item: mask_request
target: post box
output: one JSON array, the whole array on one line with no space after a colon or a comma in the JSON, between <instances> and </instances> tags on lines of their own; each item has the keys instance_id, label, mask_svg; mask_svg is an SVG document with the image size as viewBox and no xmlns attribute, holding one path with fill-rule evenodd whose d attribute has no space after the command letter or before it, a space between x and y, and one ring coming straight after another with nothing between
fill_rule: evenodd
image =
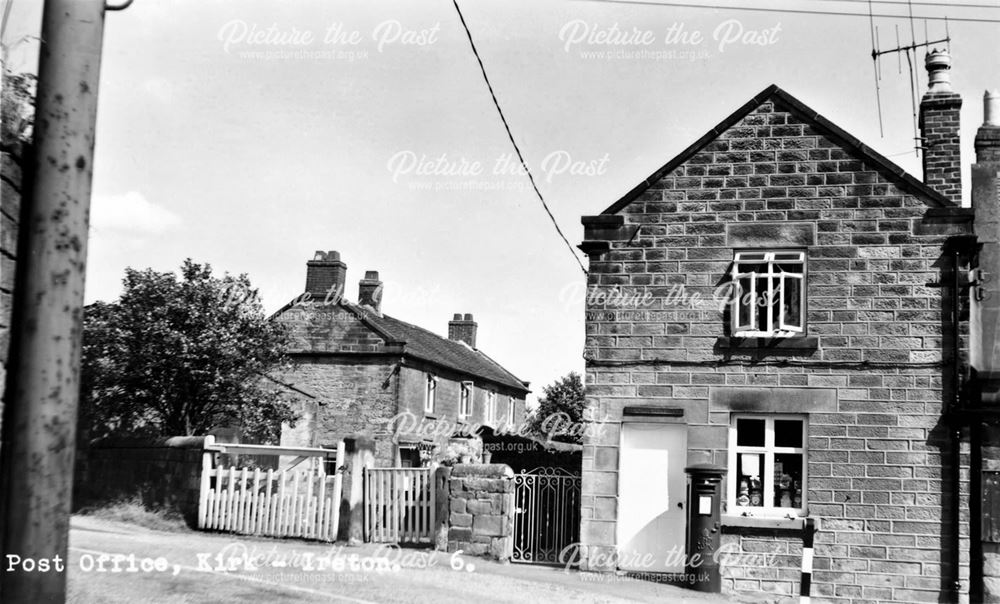
<instances>
[{"instance_id":1,"label":"post box","mask_svg":"<svg viewBox=\"0 0 1000 604\"><path fill-rule=\"evenodd\" d=\"M686 542L686 559L685 570L688 586L697 591L717 593L721 592L721 579L717 553L720 547L721 525L721 491L722 479L726 471L726 467L712 464L698 464L685 468L689 476L688 495L688 528Z\"/></svg>"}]
</instances>

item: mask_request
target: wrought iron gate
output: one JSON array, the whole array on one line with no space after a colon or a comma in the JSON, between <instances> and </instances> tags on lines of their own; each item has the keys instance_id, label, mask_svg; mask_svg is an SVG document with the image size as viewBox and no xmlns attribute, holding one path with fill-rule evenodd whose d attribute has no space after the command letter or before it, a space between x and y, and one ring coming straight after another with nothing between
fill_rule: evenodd
<instances>
[{"instance_id":1,"label":"wrought iron gate","mask_svg":"<svg viewBox=\"0 0 1000 604\"><path fill-rule=\"evenodd\" d=\"M563 550L579 541L581 506L581 478L579 473L573 473L560 468L542 467L515 475L515 519L513 557L513 562L548 564L563 564L576 561L576 550L567 550L567 554L572 556L572 560L565 560Z\"/></svg>"}]
</instances>

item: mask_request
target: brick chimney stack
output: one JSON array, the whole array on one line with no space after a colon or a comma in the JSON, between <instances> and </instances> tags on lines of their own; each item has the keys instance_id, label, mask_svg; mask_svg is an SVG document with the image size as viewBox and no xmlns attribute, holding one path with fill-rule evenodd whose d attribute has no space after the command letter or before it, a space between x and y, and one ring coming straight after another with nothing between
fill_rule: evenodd
<instances>
[{"instance_id":1,"label":"brick chimney stack","mask_svg":"<svg viewBox=\"0 0 1000 604\"><path fill-rule=\"evenodd\" d=\"M997 325L1000 320L1000 93L987 91L984 97L984 120L975 137L976 162L971 169L972 180L971 203L974 213L974 228L980 247L978 258L977 296L970 295L970 364L981 376L1000 372L1000 336Z\"/></svg>"},{"instance_id":2,"label":"brick chimney stack","mask_svg":"<svg viewBox=\"0 0 1000 604\"><path fill-rule=\"evenodd\" d=\"M984 122L977 132L975 139L976 163L1000 162L1000 91L995 90L984 92Z\"/></svg>"},{"instance_id":3,"label":"brick chimney stack","mask_svg":"<svg viewBox=\"0 0 1000 604\"><path fill-rule=\"evenodd\" d=\"M358 305L368 306L377 314L381 314L381 305L383 290L383 283L379 278L379 273L376 271L366 271L364 279L359 281Z\"/></svg>"},{"instance_id":4,"label":"brick chimney stack","mask_svg":"<svg viewBox=\"0 0 1000 604\"><path fill-rule=\"evenodd\" d=\"M473 319L473 315L456 313L453 318L449 323L448 336L450 340L464 342L474 349L476 346L477 324Z\"/></svg>"},{"instance_id":5,"label":"brick chimney stack","mask_svg":"<svg viewBox=\"0 0 1000 604\"><path fill-rule=\"evenodd\" d=\"M929 75L929 86L920 104L919 126L921 131L923 152L923 179L926 184L944 195L957 205L961 205L962 192L960 140L960 111L962 104L961 96L952 90L950 79L951 58L946 50L932 50L925 56L925 65Z\"/></svg>"},{"instance_id":6,"label":"brick chimney stack","mask_svg":"<svg viewBox=\"0 0 1000 604\"><path fill-rule=\"evenodd\" d=\"M339 252L335 251L324 252L316 251L313 259L307 262L306 292L310 294L315 301L321 301L329 297L330 301L338 300L343 294L346 281L346 264L341 261Z\"/></svg>"}]
</instances>

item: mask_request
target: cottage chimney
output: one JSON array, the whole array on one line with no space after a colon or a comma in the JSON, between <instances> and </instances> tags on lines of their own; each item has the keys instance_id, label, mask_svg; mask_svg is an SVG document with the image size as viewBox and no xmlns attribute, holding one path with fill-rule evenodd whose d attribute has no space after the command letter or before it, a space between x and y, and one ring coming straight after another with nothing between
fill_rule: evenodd
<instances>
[{"instance_id":1,"label":"cottage chimney","mask_svg":"<svg viewBox=\"0 0 1000 604\"><path fill-rule=\"evenodd\" d=\"M332 301L338 300L343 294L346 281L346 264L341 261L339 252L335 251L324 252L316 251L313 259L307 262L306 292L312 296L313 300L318 302L328 299Z\"/></svg>"},{"instance_id":2,"label":"cottage chimney","mask_svg":"<svg viewBox=\"0 0 1000 604\"><path fill-rule=\"evenodd\" d=\"M980 163L996 162L1000 161L1000 91L994 90L984 92L984 122L977 132L975 139L976 161Z\"/></svg>"},{"instance_id":3,"label":"cottage chimney","mask_svg":"<svg viewBox=\"0 0 1000 604\"><path fill-rule=\"evenodd\" d=\"M971 204L974 211L974 228L980 247L976 279L978 295L970 297L970 364L982 376L1000 371L1000 332L997 327L1000 320L1000 93L987 91L984 96L984 120L975 137L976 162L971 168L972 180Z\"/></svg>"},{"instance_id":4,"label":"cottage chimney","mask_svg":"<svg viewBox=\"0 0 1000 604\"><path fill-rule=\"evenodd\" d=\"M383 289L383 282L379 280L379 273L376 271L366 271L364 279L359 281L358 305L367 306L379 314L381 313L381 304Z\"/></svg>"},{"instance_id":5,"label":"cottage chimney","mask_svg":"<svg viewBox=\"0 0 1000 604\"><path fill-rule=\"evenodd\" d=\"M476 347L477 325L473 318L473 314L465 314L455 313L453 319L449 322L448 339L455 341L460 341L464 342L474 349Z\"/></svg>"},{"instance_id":6,"label":"cottage chimney","mask_svg":"<svg viewBox=\"0 0 1000 604\"><path fill-rule=\"evenodd\" d=\"M948 198L957 205L961 205L962 192L960 146L960 111L962 103L961 96L952 90L950 78L951 58L947 51L942 49L929 52L924 59L929 78L929 86L920 104L919 124L922 138L924 182Z\"/></svg>"}]
</instances>

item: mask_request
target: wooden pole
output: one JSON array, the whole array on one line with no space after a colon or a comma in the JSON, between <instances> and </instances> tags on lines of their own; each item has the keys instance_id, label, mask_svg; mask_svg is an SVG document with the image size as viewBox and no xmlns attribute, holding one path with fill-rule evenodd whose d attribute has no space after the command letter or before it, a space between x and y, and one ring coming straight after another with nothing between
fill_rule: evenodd
<instances>
[{"instance_id":1,"label":"wooden pole","mask_svg":"<svg viewBox=\"0 0 1000 604\"><path fill-rule=\"evenodd\" d=\"M103 0L45 0L42 28L30 193L22 212L11 348L12 365L8 385L3 428L8 435L0 459L3 468L0 486L0 522L3 526L2 554L27 560L60 559L65 570L74 465L75 434L78 400L83 303L96 115L105 5ZM0 600L7 602L62 602L66 598L66 572L0 572Z\"/></svg>"}]
</instances>

